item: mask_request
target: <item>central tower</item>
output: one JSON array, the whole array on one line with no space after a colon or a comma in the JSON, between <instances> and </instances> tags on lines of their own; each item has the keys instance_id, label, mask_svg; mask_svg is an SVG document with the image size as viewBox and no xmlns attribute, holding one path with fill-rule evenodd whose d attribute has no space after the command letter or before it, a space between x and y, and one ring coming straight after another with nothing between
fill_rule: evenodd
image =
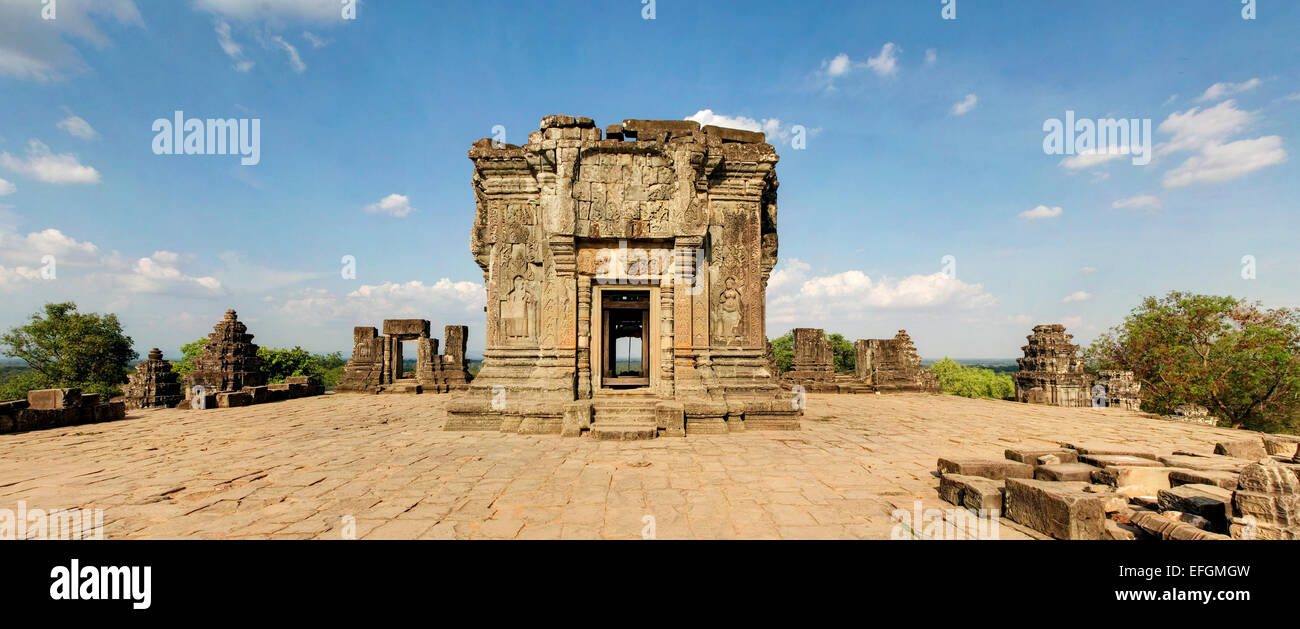
<instances>
[{"instance_id":1,"label":"central tower","mask_svg":"<svg viewBox=\"0 0 1300 629\"><path fill-rule=\"evenodd\" d=\"M448 430L482 429L622 439L761 428L796 429L800 412L775 382L765 359L765 296L768 277L777 260L777 155L763 134L678 121L627 120L602 132L590 118L548 115L523 147L481 140L471 149L477 207L470 248L483 273L487 292L486 325L487 343L482 368L467 392L449 403Z\"/></svg>"}]
</instances>

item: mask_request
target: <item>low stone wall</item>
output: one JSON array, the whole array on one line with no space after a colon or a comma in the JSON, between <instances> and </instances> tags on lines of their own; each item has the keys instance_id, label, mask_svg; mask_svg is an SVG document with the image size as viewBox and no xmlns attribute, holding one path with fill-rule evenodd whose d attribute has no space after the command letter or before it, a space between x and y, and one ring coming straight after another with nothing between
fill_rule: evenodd
<instances>
[{"instance_id":1,"label":"low stone wall","mask_svg":"<svg viewBox=\"0 0 1300 629\"><path fill-rule=\"evenodd\" d=\"M0 402L0 433L20 432L124 419L127 414L124 402L102 402L99 394L83 394L79 388L30 391L26 400Z\"/></svg>"},{"instance_id":2,"label":"low stone wall","mask_svg":"<svg viewBox=\"0 0 1300 629\"><path fill-rule=\"evenodd\" d=\"M232 408L323 395L325 388L318 377L288 377L285 383L250 387L245 387L239 391L213 392L205 393L200 403L195 393L191 392L191 399L188 404L184 403L178 408L196 410L203 410L217 408Z\"/></svg>"}]
</instances>

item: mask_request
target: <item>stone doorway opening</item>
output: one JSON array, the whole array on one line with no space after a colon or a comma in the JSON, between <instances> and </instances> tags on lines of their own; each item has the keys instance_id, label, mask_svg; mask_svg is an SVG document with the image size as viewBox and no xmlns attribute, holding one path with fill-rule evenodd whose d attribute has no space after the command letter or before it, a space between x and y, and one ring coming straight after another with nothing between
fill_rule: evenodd
<instances>
[{"instance_id":1,"label":"stone doorway opening","mask_svg":"<svg viewBox=\"0 0 1300 629\"><path fill-rule=\"evenodd\" d=\"M396 344L395 348L397 368L396 372L397 380L413 380L416 378L418 350L417 342L414 338L410 340L402 340Z\"/></svg>"},{"instance_id":2,"label":"stone doorway opening","mask_svg":"<svg viewBox=\"0 0 1300 629\"><path fill-rule=\"evenodd\" d=\"M601 291L601 338L602 386L617 389L650 387L651 359L650 313L651 307L649 291Z\"/></svg>"}]
</instances>

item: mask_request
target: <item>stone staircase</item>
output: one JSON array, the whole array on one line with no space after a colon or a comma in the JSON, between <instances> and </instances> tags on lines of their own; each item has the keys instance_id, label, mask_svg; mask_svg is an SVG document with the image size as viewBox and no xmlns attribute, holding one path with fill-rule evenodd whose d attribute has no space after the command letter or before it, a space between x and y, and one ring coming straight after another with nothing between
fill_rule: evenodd
<instances>
[{"instance_id":1,"label":"stone staircase","mask_svg":"<svg viewBox=\"0 0 1300 629\"><path fill-rule=\"evenodd\" d=\"M604 392L593 396L592 401L593 420L590 435L593 439L622 441L652 439L658 436L657 420L655 414L655 404L660 401L659 397L652 394L640 393Z\"/></svg>"},{"instance_id":2,"label":"stone staircase","mask_svg":"<svg viewBox=\"0 0 1300 629\"><path fill-rule=\"evenodd\" d=\"M417 379L411 378L398 379L394 384L381 386L377 392L381 394L422 394L422 386Z\"/></svg>"}]
</instances>

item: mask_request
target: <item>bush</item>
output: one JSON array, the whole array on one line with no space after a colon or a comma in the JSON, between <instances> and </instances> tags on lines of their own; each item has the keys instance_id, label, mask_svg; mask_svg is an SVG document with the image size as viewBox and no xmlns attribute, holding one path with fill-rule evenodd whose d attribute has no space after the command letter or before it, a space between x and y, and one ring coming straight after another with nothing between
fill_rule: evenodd
<instances>
[{"instance_id":1,"label":"bush","mask_svg":"<svg viewBox=\"0 0 1300 629\"><path fill-rule=\"evenodd\" d=\"M12 328L0 338L0 349L5 355L22 359L36 375L23 375L5 382L7 393L13 393L22 388L78 388L87 393L96 393L109 397L120 394L120 385L126 383L130 362L138 357L132 348L132 339L124 334L115 314L79 313L75 302L46 304L43 312L31 315L29 324Z\"/></svg>"},{"instance_id":2,"label":"bush","mask_svg":"<svg viewBox=\"0 0 1300 629\"><path fill-rule=\"evenodd\" d=\"M938 378L942 391L947 394L970 398L1008 399L1014 397L1014 383L1010 374L1000 374L992 370L964 366L948 357L938 362L929 368Z\"/></svg>"}]
</instances>

